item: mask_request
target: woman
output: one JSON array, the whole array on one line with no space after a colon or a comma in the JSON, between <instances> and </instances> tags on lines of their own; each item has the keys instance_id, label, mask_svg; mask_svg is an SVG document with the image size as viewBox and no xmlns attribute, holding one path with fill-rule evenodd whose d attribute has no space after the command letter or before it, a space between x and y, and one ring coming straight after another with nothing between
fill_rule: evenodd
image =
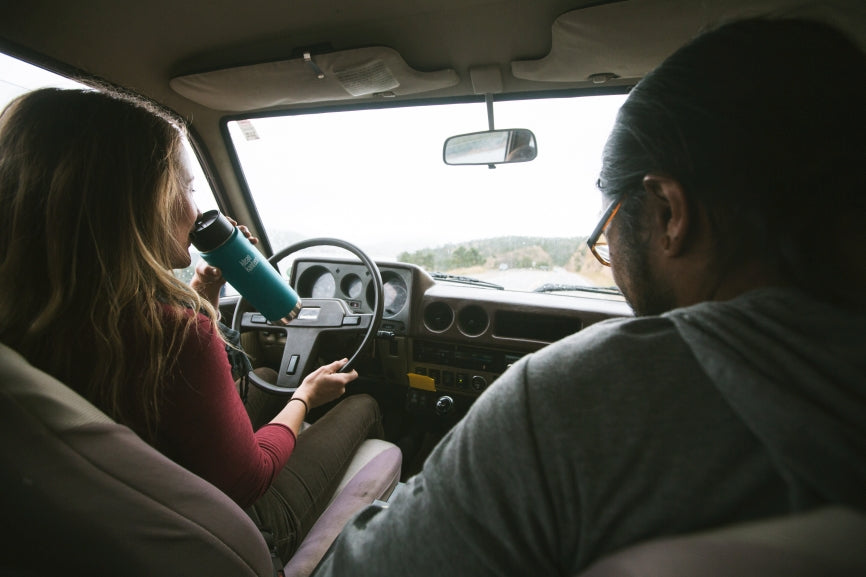
<instances>
[{"instance_id":1,"label":"woman","mask_svg":"<svg viewBox=\"0 0 866 577\"><path fill-rule=\"evenodd\" d=\"M223 339L217 327L215 307L223 280L218 270L200 265L191 287L176 279L170 269L189 267L190 234L197 216L183 145L184 127L179 121L129 96L90 91L42 89L17 98L0 114L0 340L20 352L35 366L68 384L118 422L126 424L161 452L220 488L276 536L277 551L287 560L327 504L353 452L366 437L382 435L377 403L367 395L350 396L298 437L308 410L339 398L358 373L337 374L341 360L310 373L290 399L268 416L271 420L255 432L234 384Z\"/></svg>"}]
</instances>

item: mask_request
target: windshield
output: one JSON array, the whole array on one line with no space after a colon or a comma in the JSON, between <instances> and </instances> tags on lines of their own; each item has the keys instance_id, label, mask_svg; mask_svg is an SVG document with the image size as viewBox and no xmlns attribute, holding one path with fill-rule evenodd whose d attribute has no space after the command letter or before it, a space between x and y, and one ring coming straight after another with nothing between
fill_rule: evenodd
<instances>
[{"instance_id":1,"label":"windshield","mask_svg":"<svg viewBox=\"0 0 866 577\"><path fill-rule=\"evenodd\" d=\"M567 286L613 287L610 269L599 264L584 244L600 216L601 200L595 184L599 172L602 148L625 95L608 95L495 102L494 108L496 128L529 128L537 136L538 156L531 162L485 166L447 166L443 161L443 143L449 136L486 129L488 120L485 102L355 110L236 120L228 123L229 134L273 248L277 250L306 237L337 237L355 244L375 259L416 263L427 270L484 280L510 289L528 291Z\"/></svg>"}]
</instances>

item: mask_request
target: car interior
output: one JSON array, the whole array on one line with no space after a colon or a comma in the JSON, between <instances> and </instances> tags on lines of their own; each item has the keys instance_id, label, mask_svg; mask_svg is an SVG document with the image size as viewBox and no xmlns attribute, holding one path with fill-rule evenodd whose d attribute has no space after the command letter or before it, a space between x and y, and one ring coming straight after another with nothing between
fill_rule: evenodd
<instances>
[{"instance_id":1,"label":"car interior","mask_svg":"<svg viewBox=\"0 0 866 577\"><path fill-rule=\"evenodd\" d=\"M33 0L4 4L0 28L0 107L22 92L45 85L119 88L139 95L184 120L196 168L196 201L201 211L216 209L250 228L261 251L301 298L303 309L287 326L267 319L230 285L219 303L222 320L238 331L254 366L277 370L278 383L252 382L279 394L290 393L305 375L330 360L347 357L360 375L347 394L368 393L380 403L386 439L364 442L327 510L292 559L274 559L258 526L221 491L169 460L58 381L34 368L14 351L0 344L2 501L8 533L0 575L40 575L47 572L111 574L310 575L347 520L368 504L386 507L435 446L507 368L523 356L600 321L633 315L610 275L589 253L585 241L599 217L600 199L594 187L601 149L618 106L641 78L701 30L729 19L760 14L802 16L830 21L866 47L866 6L858 0L437 0L363 0L310 3L264 0L88 1ZM828 510L643 544L605 559L584 574L588 577L639 575L866 575L866 517L849 509ZM193 268L174 272L189 280Z\"/></svg>"}]
</instances>

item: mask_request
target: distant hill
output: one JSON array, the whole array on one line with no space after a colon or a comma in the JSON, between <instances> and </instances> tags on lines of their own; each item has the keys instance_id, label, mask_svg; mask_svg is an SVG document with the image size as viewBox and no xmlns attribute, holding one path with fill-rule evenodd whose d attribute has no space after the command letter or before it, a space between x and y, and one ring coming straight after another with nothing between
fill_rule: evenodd
<instances>
[{"instance_id":1,"label":"distant hill","mask_svg":"<svg viewBox=\"0 0 866 577\"><path fill-rule=\"evenodd\" d=\"M478 266L489 269L507 269L511 268L532 269L543 269L557 267L576 273L597 273L601 266L590 253L586 246L586 237L557 238L506 236L479 240L456 244L449 244L435 248L427 248L412 252L404 252L397 256L399 261L417 264L428 270L447 271Z\"/></svg>"}]
</instances>

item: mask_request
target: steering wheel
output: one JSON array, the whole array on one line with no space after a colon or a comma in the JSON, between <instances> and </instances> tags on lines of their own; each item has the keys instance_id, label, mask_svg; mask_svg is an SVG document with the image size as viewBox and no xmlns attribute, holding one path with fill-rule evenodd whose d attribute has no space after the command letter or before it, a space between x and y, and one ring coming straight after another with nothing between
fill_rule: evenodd
<instances>
[{"instance_id":1,"label":"steering wheel","mask_svg":"<svg viewBox=\"0 0 866 577\"><path fill-rule=\"evenodd\" d=\"M357 358L368 348L377 333L384 313L383 284L381 274L376 264L361 250L348 242L332 238L313 238L293 244L274 254L268 261L272 267L294 252L315 246L333 246L343 248L358 257L368 270L372 279L374 299L372 314L354 314L343 300L335 298L321 299L302 299L302 308L297 317L286 325L268 322L263 315L254 311L250 303L242 297L238 300L232 322L232 328L239 332L254 330L280 331L287 336L276 383L269 383L251 371L247 377L254 385L274 393L290 395L296 390L305 376L314 369L321 336L327 333L347 332L354 333L366 330L365 335L348 361L337 372L349 372Z\"/></svg>"}]
</instances>

